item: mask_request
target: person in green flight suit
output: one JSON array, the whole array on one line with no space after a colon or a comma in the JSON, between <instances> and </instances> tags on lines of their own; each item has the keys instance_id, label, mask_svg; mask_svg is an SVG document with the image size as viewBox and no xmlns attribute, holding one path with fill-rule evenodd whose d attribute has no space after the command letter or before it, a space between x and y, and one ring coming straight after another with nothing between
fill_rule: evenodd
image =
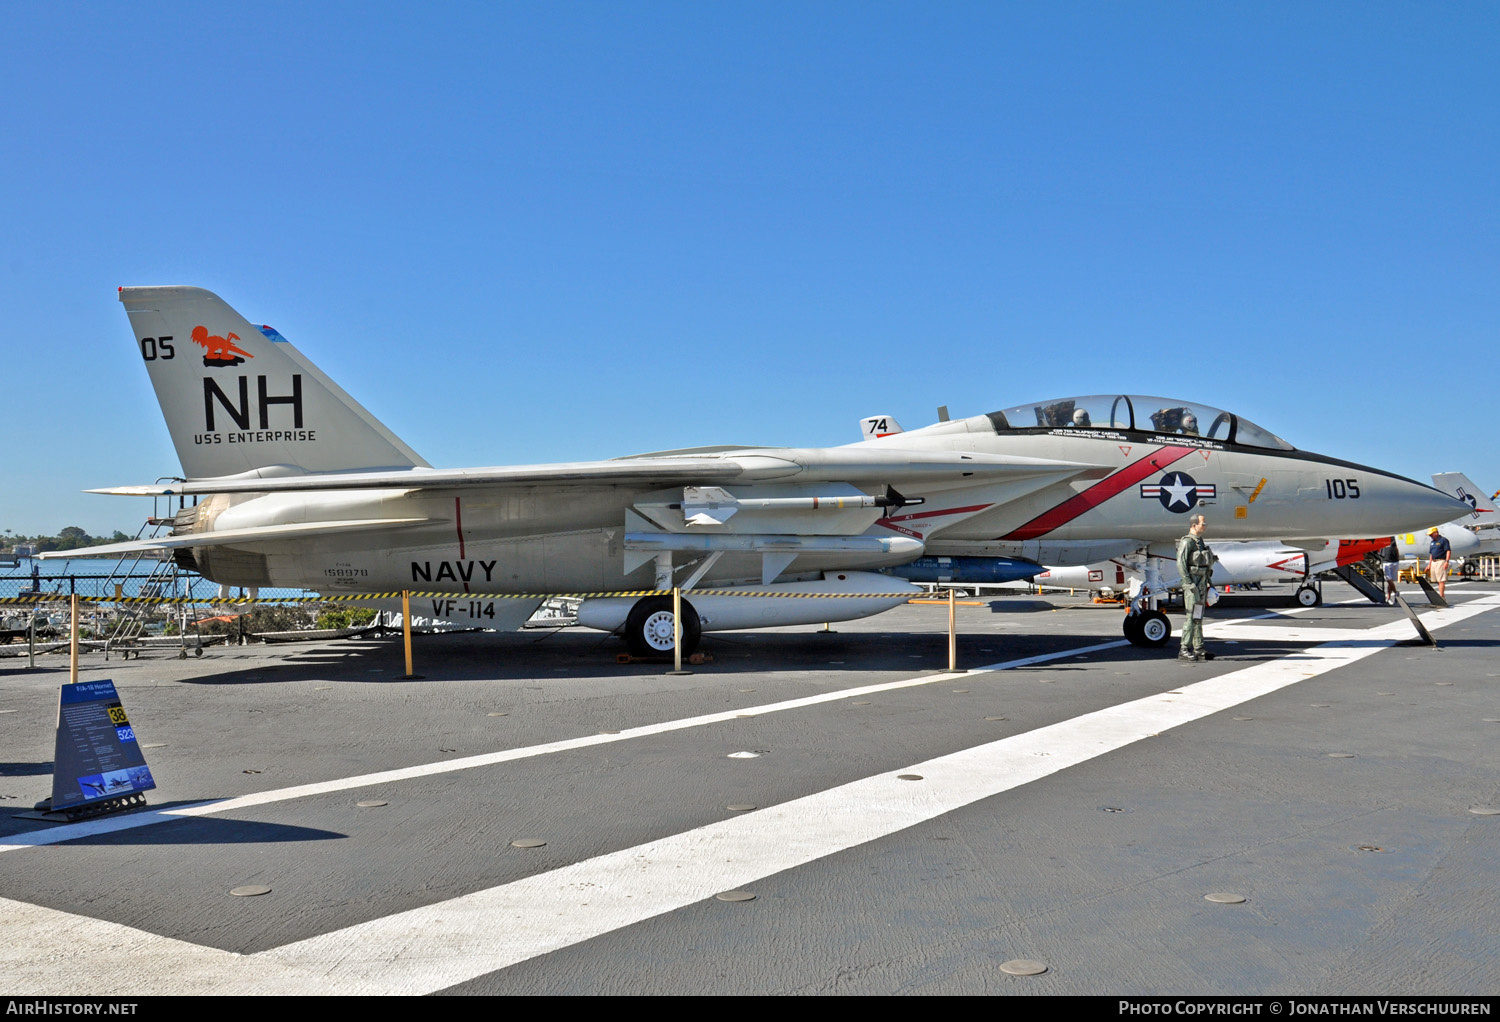
<instances>
[{"instance_id":1,"label":"person in green flight suit","mask_svg":"<svg viewBox=\"0 0 1500 1022\"><path fill-rule=\"evenodd\" d=\"M1203 646L1202 620L1212 579L1212 566L1217 559L1202 538L1206 527L1205 515L1198 514L1191 517L1189 533L1177 542L1177 564L1182 586L1187 619L1182 629L1178 662L1191 662L1214 659L1214 654L1205 650Z\"/></svg>"}]
</instances>

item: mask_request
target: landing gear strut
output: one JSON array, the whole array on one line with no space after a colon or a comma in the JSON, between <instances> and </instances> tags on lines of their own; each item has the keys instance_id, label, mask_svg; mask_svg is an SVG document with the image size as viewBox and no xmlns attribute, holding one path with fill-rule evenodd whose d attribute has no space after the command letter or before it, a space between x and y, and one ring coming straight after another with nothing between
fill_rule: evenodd
<instances>
[{"instance_id":1,"label":"landing gear strut","mask_svg":"<svg viewBox=\"0 0 1500 1022\"><path fill-rule=\"evenodd\" d=\"M1145 576L1143 583L1131 602L1130 609L1123 620L1122 627L1125 638L1133 645L1146 648L1159 648L1166 645L1171 635L1171 624L1165 613L1158 609L1158 604L1168 595L1154 560L1147 551L1141 551L1146 555L1141 558Z\"/></svg>"},{"instance_id":2,"label":"landing gear strut","mask_svg":"<svg viewBox=\"0 0 1500 1022\"><path fill-rule=\"evenodd\" d=\"M624 637L632 654L639 657L671 656L673 652L673 602L670 596L643 597L631 609L625 624ZM682 612L681 636L683 657L691 655L698 646L701 636L701 624L698 613L684 598L681 602Z\"/></svg>"}]
</instances>

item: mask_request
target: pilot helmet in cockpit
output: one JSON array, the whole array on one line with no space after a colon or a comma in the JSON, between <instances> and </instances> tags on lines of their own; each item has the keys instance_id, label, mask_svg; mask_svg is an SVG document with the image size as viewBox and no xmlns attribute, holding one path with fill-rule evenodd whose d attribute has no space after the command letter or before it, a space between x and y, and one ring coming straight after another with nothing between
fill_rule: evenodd
<instances>
[{"instance_id":1,"label":"pilot helmet in cockpit","mask_svg":"<svg viewBox=\"0 0 1500 1022\"><path fill-rule=\"evenodd\" d=\"M1074 425L1075 399L1067 399L1037 408L1038 425L1054 428Z\"/></svg>"},{"instance_id":2,"label":"pilot helmet in cockpit","mask_svg":"<svg viewBox=\"0 0 1500 1022\"><path fill-rule=\"evenodd\" d=\"M1154 429L1159 432L1168 433L1175 432L1179 427L1184 409L1179 407L1161 409L1151 414L1151 421Z\"/></svg>"}]
</instances>

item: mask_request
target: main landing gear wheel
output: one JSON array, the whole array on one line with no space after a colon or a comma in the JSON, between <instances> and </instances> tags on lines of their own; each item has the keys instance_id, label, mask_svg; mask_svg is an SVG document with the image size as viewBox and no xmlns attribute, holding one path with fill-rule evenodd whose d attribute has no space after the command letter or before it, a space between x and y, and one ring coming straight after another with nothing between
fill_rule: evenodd
<instances>
[{"instance_id":1,"label":"main landing gear wheel","mask_svg":"<svg viewBox=\"0 0 1500 1022\"><path fill-rule=\"evenodd\" d=\"M1133 645L1150 648L1158 648L1166 645L1171 635L1170 621L1162 611L1151 610L1138 613L1127 614L1123 623L1123 632L1128 641Z\"/></svg>"},{"instance_id":2,"label":"main landing gear wheel","mask_svg":"<svg viewBox=\"0 0 1500 1022\"><path fill-rule=\"evenodd\" d=\"M1304 585L1298 588L1295 595L1296 602L1303 607L1313 607L1318 606L1322 603L1321 593L1316 586Z\"/></svg>"},{"instance_id":3,"label":"main landing gear wheel","mask_svg":"<svg viewBox=\"0 0 1500 1022\"><path fill-rule=\"evenodd\" d=\"M670 596L643 597L632 608L626 620L624 636L632 654L639 657L654 657L673 655L673 601ZM685 598L681 601L682 615L681 635L683 657L690 655L698 646L701 636L701 624L698 613Z\"/></svg>"}]
</instances>

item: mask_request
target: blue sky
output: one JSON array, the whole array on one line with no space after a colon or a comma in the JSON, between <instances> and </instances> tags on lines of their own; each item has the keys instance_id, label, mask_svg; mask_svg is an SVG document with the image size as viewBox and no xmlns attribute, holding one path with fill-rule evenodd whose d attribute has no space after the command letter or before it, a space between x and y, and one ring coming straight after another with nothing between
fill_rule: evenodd
<instances>
[{"instance_id":1,"label":"blue sky","mask_svg":"<svg viewBox=\"0 0 1500 1022\"><path fill-rule=\"evenodd\" d=\"M135 531L150 502L79 493L90 486L146 482L179 469L115 290L121 284L192 284L213 289L253 321L271 323L436 466L580 460L713 442L828 446L854 440L860 416L889 412L910 428L932 421L941 403L957 417L1063 395L1135 391L1229 407L1305 448L1415 476L1461 469L1489 490L1500 486L1494 419L1500 377L1500 5L1489 3L676 4L4 3L0 65L0 298L8 318L0 422L13 458L0 498L0 529Z\"/></svg>"}]
</instances>

